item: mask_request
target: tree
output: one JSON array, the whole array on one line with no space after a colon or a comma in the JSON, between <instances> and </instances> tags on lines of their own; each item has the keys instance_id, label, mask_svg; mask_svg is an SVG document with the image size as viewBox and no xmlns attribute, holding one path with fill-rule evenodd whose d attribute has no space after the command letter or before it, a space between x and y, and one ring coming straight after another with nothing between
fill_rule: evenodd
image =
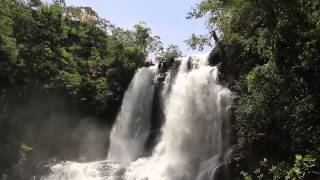
<instances>
[{"instance_id":1,"label":"tree","mask_svg":"<svg viewBox=\"0 0 320 180\"><path fill-rule=\"evenodd\" d=\"M0 15L1 16L0 23L0 96L1 96L6 87L12 80L11 76L10 75L14 69L14 64L17 60L18 50L16 46L16 41L14 37L13 36L13 25L14 23L12 19L12 13L10 10L10 3L6 1L1 2Z\"/></svg>"},{"instance_id":2,"label":"tree","mask_svg":"<svg viewBox=\"0 0 320 180\"><path fill-rule=\"evenodd\" d=\"M211 47L212 48L213 48L213 44L209 41L211 41L209 37L206 36L208 35L200 35L198 36L194 34L192 34L190 38L190 39L185 40L185 42L192 50L196 50L197 49L201 51L207 46Z\"/></svg>"},{"instance_id":3,"label":"tree","mask_svg":"<svg viewBox=\"0 0 320 180\"><path fill-rule=\"evenodd\" d=\"M74 138L72 128L76 129L82 117L96 117L102 125L111 125L120 105L123 95L137 68L143 66L146 57L161 45L160 37L152 35L151 29L142 24L136 25L133 30L127 30L117 27L110 22L100 18L90 7L67 7L63 1L56 1L52 4L44 4L37 0L23 1L11 1L5 0L0 2L0 129L0 172L10 173L19 156L19 150L24 149L20 144L32 147L36 144L36 151L41 154L35 160L43 158L51 158L48 155L64 159L73 159L78 158L79 140ZM62 148L54 141L50 141L49 135L52 130L52 124L58 127L60 133L55 136L62 143L72 146L68 151L72 152L70 156L58 153L61 149L53 152L50 147L57 149ZM37 132L38 136L30 138L30 131ZM32 169L34 163L26 163L28 167ZM19 179L18 177L9 177L9 179ZM61 118L53 118L62 114ZM20 179L29 179L27 176ZM46 139L45 143L40 139ZM67 107L68 111L63 110Z\"/></svg>"},{"instance_id":4,"label":"tree","mask_svg":"<svg viewBox=\"0 0 320 180\"><path fill-rule=\"evenodd\" d=\"M237 95L233 123L237 137L234 141L241 147L239 153L247 156L248 163L242 168L247 168L265 157L276 163L284 162L290 164L290 158L296 154L308 154L312 152L318 152L319 147L320 117L317 112L319 111L320 97L316 89L320 88L316 82L320 80L319 72L320 66L319 60L320 42L314 39L319 39L319 23L320 17L319 12L320 2L303 0L284 1L240 0L204 0L195 6L188 15L188 18L206 18L208 26L208 34L200 36L193 35L191 40L187 41L192 48L201 47L210 41L210 37L214 37L214 31L220 34L211 54L215 62L220 63L219 69L221 73L221 77Z\"/></svg>"},{"instance_id":5,"label":"tree","mask_svg":"<svg viewBox=\"0 0 320 180\"><path fill-rule=\"evenodd\" d=\"M169 61L182 56L182 53L178 46L176 45L170 44L172 45L170 45L161 53L160 53L158 57L157 56L158 61Z\"/></svg>"}]
</instances>

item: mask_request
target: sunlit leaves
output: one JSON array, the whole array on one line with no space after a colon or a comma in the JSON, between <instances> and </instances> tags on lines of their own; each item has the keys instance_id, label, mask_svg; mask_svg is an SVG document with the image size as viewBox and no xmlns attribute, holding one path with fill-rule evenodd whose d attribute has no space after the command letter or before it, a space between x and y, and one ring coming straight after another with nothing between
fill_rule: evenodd
<instances>
[{"instance_id":1,"label":"sunlit leaves","mask_svg":"<svg viewBox=\"0 0 320 180\"><path fill-rule=\"evenodd\" d=\"M196 50L197 49L201 51L208 45L212 46L211 45L210 42L210 38L206 37L208 36L200 35L198 36L194 34L192 34L190 38L186 40L185 39L185 43L193 50Z\"/></svg>"},{"instance_id":2,"label":"sunlit leaves","mask_svg":"<svg viewBox=\"0 0 320 180\"><path fill-rule=\"evenodd\" d=\"M320 68L319 58L320 54L319 28L320 16L319 10L320 2L316 0L271 1L257 0L203 0L190 11L187 18L205 18L209 33L200 36L193 35L186 42L193 49L202 49L206 46L215 45L211 54L216 64L220 63L221 77L237 94L234 123L238 144L243 148L242 152L250 157L268 156L274 161L278 162L282 160L288 164L288 154L304 153L318 149L320 142L319 106L320 98L319 94ZM302 170L298 168L291 170L293 178L301 179ZM211 37L216 33L220 34L214 44ZM245 178L249 178L249 174L242 174ZM282 172L281 177L284 177Z\"/></svg>"}]
</instances>

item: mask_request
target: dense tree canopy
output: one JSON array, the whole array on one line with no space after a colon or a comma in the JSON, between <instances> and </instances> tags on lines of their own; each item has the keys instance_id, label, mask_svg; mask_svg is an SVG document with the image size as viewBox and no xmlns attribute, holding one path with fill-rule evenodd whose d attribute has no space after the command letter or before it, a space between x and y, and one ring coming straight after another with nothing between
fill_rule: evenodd
<instances>
[{"instance_id":1,"label":"dense tree canopy","mask_svg":"<svg viewBox=\"0 0 320 180\"><path fill-rule=\"evenodd\" d=\"M69 7L63 6L59 0L55 4L49 5L43 4L39 1L19 2L21 1L2 1L1 4L1 42L1 73L3 73L0 83L2 92L6 91L7 88L18 85L20 90L27 89L22 87L41 86L48 90L59 89L64 89L79 102L98 105L94 108L99 108L97 113L104 111L111 104L116 102L123 92L137 67L141 66L144 62L149 52L156 51L154 44L159 43L159 37L151 35L151 29L140 23L135 26L133 31L126 30L116 27L106 20L99 18L93 10L87 7Z\"/></svg>"},{"instance_id":2,"label":"dense tree canopy","mask_svg":"<svg viewBox=\"0 0 320 180\"><path fill-rule=\"evenodd\" d=\"M19 161L19 151L24 152L23 149L31 149L27 146L37 146L35 151L42 152L48 157L54 153L56 157L76 157L77 141L71 128L77 126L79 119L88 116L99 118L103 123L111 124L116 114L122 99L123 94L138 67L143 66L150 53L157 53L163 48L159 36L153 36L151 30L143 23L138 23L131 31L117 27L108 21L101 18L89 7L82 7L66 6L64 1L55 1L51 4L45 4L40 0L1 0L0 5L0 116L0 175ZM56 144L59 141L66 146ZM61 154L61 148L64 148L65 152ZM49 134L60 132L54 136ZM38 131L38 135L33 134Z\"/></svg>"},{"instance_id":3,"label":"dense tree canopy","mask_svg":"<svg viewBox=\"0 0 320 180\"><path fill-rule=\"evenodd\" d=\"M258 162L264 158L271 160L267 164L271 169L272 162L276 164L284 161L290 164L295 154L312 154L315 159L319 151L320 122L319 109L320 98L319 94L320 68L319 58L320 52L320 10L320 0L286 0L282 1L274 0L269 1L261 0L205 0L200 3L188 14L188 18L206 18L209 32L207 35L197 36L193 35L191 39L187 41L192 48L201 47L206 44L211 44L214 39L216 44L211 54L212 63L220 63L221 78L237 93L233 123L237 137L234 142L242 147L240 153L246 155L246 167L252 171L260 166ZM264 178L271 178L277 176L270 171L269 177L264 171ZM304 178L314 178L314 173L307 174ZM290 178L299 177L291 173ZM319 159L317 159L317 168L319 168ZM303 170L307 172L312 172L308 170Z\"/></svg>"}]
</instances>

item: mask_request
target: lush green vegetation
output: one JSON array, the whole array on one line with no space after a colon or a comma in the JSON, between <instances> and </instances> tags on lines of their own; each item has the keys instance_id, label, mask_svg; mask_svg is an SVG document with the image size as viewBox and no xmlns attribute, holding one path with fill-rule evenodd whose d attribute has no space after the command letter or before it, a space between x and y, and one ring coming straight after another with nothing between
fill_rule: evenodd
<instances>
[{"instance_id":1,"label":"lush green vegetation","mask_svg":"<svg viewBox=\"0 0 320 180\"><path fill-rule=\"evenodd\" d=\"M319 93L320 71L320 10L320 1L316 0L231 0L204 0L189 13L188 18L197 18L206 17L209 31L208 35L194 36L186 42L193 48L201 48L205 45L217 44L211 54L211 59L214 64L220 63L221 77L229 87L237 93L233 122L234 130L237 137L233 140L235 145L239 146L236 159L234 163L239 165L234 166L235 176L239 176L241 170L249 171L249 174L243 173L247 178L262 179L314 179L319 175L320 161L319 157L320 145L320 98ZM304 154L306 158L300 156L295 154ZM263 174L261 168L267 169ZM255 176L253 171L258 170Z\"/></svg>"},{"instance_id":2,"label":"lush green vegetation","mask_svg":"<svg viewBox=\"0 0 320 180\"><path fill-rule=\"evenodd\" d=\"M68 7L61 1L56 1L52 4L44 4L39 0L22 1L18 0L1 0L0 5L0 122L0 175L4 172L8 175L9 168L18 163L20 154L26 154L25 149L34 149L38 154L34 156L48 158L52 157L71 158L76 158L80 140L76 138L83 134L73 131L79 124L80 119L88 116L98 118L98 123L111 124L118 109L124 92L135 72L138 67L145 65L145 59L152 53L159 53L163 48L159 37L152 35L151 29L142 23L138 23L132 30L127 30L117 27L106 20L99 17L90 7ZM28 162L31 167L32 162Z\"/></svg>"},{"instance_id":3,"label":"lush green vegetation","mask_svg":"<svg viewBox=\"0 0 320 180\"><path fill-rule=\"evenodd\" d=\"M159 61L169 65L173 59L182 54L176 46L172 45L163 50L159 36L153 36L150 28L142 23L135 25L133 30L127 30L117 27L108 21L99 17L90 7L68 7L61 0L49 5L37 0L1 0L0 5L0 160L0 173L10 174L10 168L18 162L20 154L24 155L30 152L37 152L36 157L46 159L50 157L75 158L75 147L81 146L76 140L83 132L69 132L79 125L79 119L89 116L99 118L98 122L110 124L119 107L124 92L137 68L148 64L144 61L151 53L160 54ZM202 49L207 45L213 48L210 59L212 64L218 64L221 72L221 81L230 87L236 94L232 123L235 136L232 140L234 145L234 157L229 165L234 178L242 176L246 179L319 179L320 165L320 96L318 92L320 87L320 0L203 0L188 14L188 18L207 18L208 35L192 35L191 39L186 41L192 48Z\"/></svg>"},{"instance_id":4,"label":"lush green vegetation","mask_svg":"<svg viewBox=\"0 0 320 180\"><path fill-rule=\"evenodd\" d=\"M152 45L158 41L157 37L152 37L150 29L143 24L137 24L132 31L124 30L114 26L107 21L100 18L90 8L82 7L66 7L58 3L51 5L41 5L41 2L35 1L26 4L22 2L8 1L3 1L1 10L2 24L1 22L1 35L1 91L4 95L9 87L18 86L19 94L28 94L29 87L41 87L48 91L56 89L62 89L80 103L92 105L92 109L98 114L103 113L112 105L117 102L132 76L137 67L142 65L151 48L156 47Z\"/></svg>"}]
</instances>

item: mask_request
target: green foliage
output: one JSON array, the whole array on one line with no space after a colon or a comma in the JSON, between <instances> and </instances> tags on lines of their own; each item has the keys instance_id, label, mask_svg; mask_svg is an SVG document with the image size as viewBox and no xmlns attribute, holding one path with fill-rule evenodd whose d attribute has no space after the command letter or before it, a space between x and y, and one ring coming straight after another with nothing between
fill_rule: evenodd
<instances>
[{"instance_id":1,"label":"green foliage","mask_svg":"<svg viewBox=\"0 0 320 180\"><path fill-rule=\"evenodd\" d=\"M286 166L283 165L285 164L281 163L276 164L268 163L266 159L262 162L260 162L259 167L254 171L253 175L245 171L240 172L240 175L242 175L244 179L252 179L254 176L254 179L262 180L266 180L270 179L277 180L283 179L290 180L311 179L314 179L318 177L319 173L319 169L316 168L316 159L310 155L306 155L303 157L302 155L296 154L294 162L291 166L292 167Z\"/></svg>"},{"instance_id":2,"label":"green foliage","mask_svg":"<svg viewBox=\"0 0 320 180\"><path fill-rule=\"evenodd\" d=\"M309 155L307 155L304 157L303 157L300 155L296 155L295 158L295 163L293 167L293 168L290 169L286 177L286 179L290 179L294 180L299 179L303 179L310 173L316 173L311 171L310 171L314 166L315 168L315 162L316 160Z\"/></svg>"},{"instance_id":3,"label":"green foliage","mask_svg":"<svg viewBox=\"0 0 320 180\"><path fill-rule=\"evenodd\" d=\"M34 129L40 130L44 127L58 104L55 99L51 101L41 101L41 98L45 99L57 95L67 102L64 106L68 109L80 108L82 116L91 116L100 118L105 123L111 124L114 117L118 110L123 95L137 68L143 65L150 53L157 53L163 47L159 37L152 35L152 31L143 23L136 24L133 30L126 30L116 27L108 21L101 18L89 7L67 7L65 2L60 0L50 4L45 4L38 0L22 1L2 0L0 4L0 117L0 132L1 136L0 151L0 172L14 165L19 155L19 150L26 152L32 149L28 146L38 142L29 143L24 135L25 131L30 131L29 126L38 126ZM36 102L40 101L46 110L31 111L30 115L23 109L28 107L29 101ZM12 122L17 113L28 114L28 116ZM46 111L46 118L37 124L42 111ZM73 125L78 123L74 120L69 120L63 124ZM48 149L45 145L34 149ZM37 95L31 97L32 93ZM33 120L27 121L28 118ZM28 144L20 142L28 142Z\"/></svg>"},{"instance_id":4,"label":"green foliage","mask_svg":"<svg viewBox=\"0 0 320 180\"><path fill-rule=\"evenodd\" d=\"M78 94L77 90L78 91L81 85L81 76L77 73L72 74L65 71L61 71L55 78L55 80L57 83L58 84L64 88L72 95L76 95Z\"/></svg>"},{"instance_id":5,"label":"green foliage","mask_svg":"<svg viewBox=\"0 0 320 180\"><path fill-rule=\"evenodd\" d=\"M248 175L250 174L244 171L243 171L239 173L241 174L239 175L242 175L244 179L245 180L252 180L252 176L250 175Z\"/></svg>"},{"instance_id":6,"label":"green foliage","mask_svg":"<svg viewBox=\"0 0 320 180\"><path fill-rule=\"evenodd\" d=\"M210 43L210 38L206 37L208 36L200 35L198 36L194 34L192 34L192 37L191 35L190 39L185 40L185 42L192 50L196 50L197 49L201 51L205 48L205 46L209 45L209 46L213 47Z\"/></svg>"},{"instance_id":7,"label":"green foliage","mask_svg":"<svg viewBox=\"0 0 320 180\"><path fill-rule=\"evenodd\" d=\"M26 153L33 150L35 148L33 148L29 146L25 143L21 143L20 148L23 153Z\"/></svg>"},{"instance_id":8,"label":"green foliage","mask_svg":"<svg viewBox=\"0 0 320 180\"><path fill-rule=\"evenodd\" d=\"M16 41L13 36L13 26L12 13L10 10L10 5L11 4L6 1L5 1L1 4L3 4L0 9L0 18L1 16L0 23L0 94L1 96L3 86L4 88L4 84L8 83L11 79L9 75L11 70L12 70L12 65L16 60L18 52L18 50L16 46Z\"/></svg>"},{"instance_id":9,"label":"green foliage","mask_svg":"<svg viewBox=\"0 0 320 180\"><path fill-rule=\"evenodd\" d=\"M211 42L211 37L215 36L218 31L220 34L212 53L213 63L220 63L221 77L237 95L233 123L237 137L234 142L241 146L240 153L247 156L247 161L243 168L257 166L259 159L265 157L275 164L290 164L290 158L295 154L307 154L320 148L320 118L319 113L320 97L318 91L320 78L319 74L320 70L320 40L319 26L320 18L320 1L314 0L272 1L254 0L205 0L196 5L188 15L188 18L206 18L208 26L208 34L200 36L193 36L188 42L192 48L200 47ZM296 173L293 167L290 178L303 179L302 174ZM274 171L281 171L281 177L284 178L282 168L275 168ZM294 165L300 169L307 170L299 165Z\"/></svg>"},{"instance_id":10,"label":"green foliage","mask_svg":"<svg viewBox=\"0 0 320 180\"><path fill-rule=\"evenodd\" d=\"M151 29L147 27L142 23L135 25L133 31L125 30L115 27L105 20L100 18L91 8L85 7L66 7L63 2L58 1L50 5L42 4L41 1L31 1L26 3L3 1L1 3L2 7L0 11L2 17L1 22L0 40L1 44L0 49L1 60L2 66L0 68L2 88L7 88L14 86L23 86L20 88L26 90L30 87L44 84L48 84L47 89L54 91L54 89L62 89L82 104L89 101L93 108L97 108L103 103L107 106L118 102L131 79L136 69L144 63L144 60L152 50L154 44L161 43L159 37L151 35ZM103 108L98 110L99 114L107 109Z\"/></svg>"},{"instance_id":11,"label":"green foliage","mask_svg":"<svg viewBox=\"0 0 320 180\"><path fill-rule=\"evenodd\" d=\"M115 27L111 27L112 38L129 45L135 47L146 56L150 54L156 54L160 53L163 49L163 45L161 41L159 36L153 36L150 28L148 28L144 22L139 22L138 24L134 25L134 27L133 31L125 30L121 28Z\"/></svg>"},{"instance_id":12,"label":"green foliage","mask_svg":"<svg viewBox=\"0 0 320 180\"><path fill-rule=\"evenodd\" d=\"M182 56L182 52L180 50L178 46L172 44L168 46L165 50L158 54L157 60L161 62L165 61L169 61Z\"/></svg>"}]
</instances>

